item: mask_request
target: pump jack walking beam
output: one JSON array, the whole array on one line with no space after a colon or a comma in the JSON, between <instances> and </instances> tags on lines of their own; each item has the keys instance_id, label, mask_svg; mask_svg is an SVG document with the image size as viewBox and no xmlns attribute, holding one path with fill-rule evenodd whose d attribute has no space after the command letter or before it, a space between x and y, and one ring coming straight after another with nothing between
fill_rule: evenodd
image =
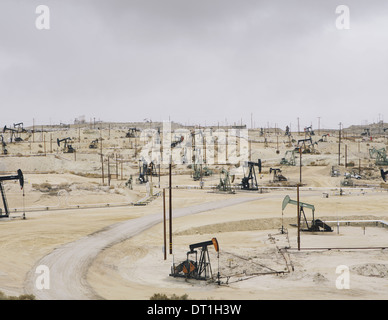
<instances>
[{"instance_id":1,"label":"pump jack walking beam","mask_svg":"<svg viewBox=\"0 0 388 320\"><path fill-rule=\"evenodd\" d=\"M9 210L8 206L4 189L2 183L3 181L12 180L19 180L19 181L21 188L22 189L23 189L24 183L24 179L22 171L19 169L18 168L17 175L5 176L0 177L0 189L3 203L5 212L5 214L0 214L0 218L5 217L9 217Z\"/></svg>"}]
</instances>

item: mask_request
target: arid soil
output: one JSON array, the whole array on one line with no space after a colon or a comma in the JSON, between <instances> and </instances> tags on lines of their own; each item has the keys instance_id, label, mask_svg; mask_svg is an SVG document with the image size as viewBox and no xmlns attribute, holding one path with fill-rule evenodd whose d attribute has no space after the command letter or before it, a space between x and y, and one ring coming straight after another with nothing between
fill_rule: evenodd
<instances>
[{"instance_id":1,"label":"arid soil","mask_svg":"<svg viewBox=\"0 0 388 320\"><path fill-rule=\"evenodd\" d=\"M17 181L7 181L3 183L10 210L10 218L1 218L0 225L2 240L0 246L0 290L9 295L32 293L39 299L148 299L155 293L186 295L195 299L388 299L388 268L387 257L388 229L383 225L387 218L388 193L377 166L369 155L369 148L386 148L384 136L369 140L360 137L343 139L341 153L338 158L338 138L332 133L326 142L317 142L314 153L302 154L302 166L297 152L295 166L280 165L281 157L295 146L286 136L272 133L263 138L258 130L250 131L251 149L250 157L252 161L262 160L262 173L256 173L260 190L244 191L238 186L247 171L247 167L232 165L209 165L214 175L203 177L203 188L192 177L192 169L185 164L174 165L172 177L172 254L169 253L169 222L167 218L167 254L164 260L163 211L163 189L166 188L166 208L168 219L168 166L161 165L161 176L152 176L151 187L136 181L139 174L139 159L144 142L139 138L125 138L127 127L113 127L108 129L75 128L35 135L34 140L26 134L23 142L7 144L8 154L0 157L0 175L14 174L18 168L24 172L25 184L22 192ZM190 244L211 240L217 238L220 249L217 253L212 246L208 248L214 282L171 277L171 266L185 260ZM299 189L300 201L315 206L315 217L332 226L332 232L301 232L298 251L296 220L297 206L290 204L282 211L282 202L286 194L296 201L299 180L303 181ZM234 193L216 191L215 187L223 177L222 168L230 170ZM37 268L44 264L50 271L49 289L39 289ZM73 137L76 153L65 153L55 140L67 136ZM345 172L360 173L361 179L352 179L353 186L342 186ZM274 183L270 168L280 168L287 181ZM89 149L90 142L100 136L104 138L102 148ZM340 177L330 176L333 165L341 171ZM104 183L101 176L101 150L104 156ZM306 220L311 223L312 211L305 207ZM132 174L132 189L126 183ZM345 145L348 165L345 169Z\"/></svg>"}]
</instances>

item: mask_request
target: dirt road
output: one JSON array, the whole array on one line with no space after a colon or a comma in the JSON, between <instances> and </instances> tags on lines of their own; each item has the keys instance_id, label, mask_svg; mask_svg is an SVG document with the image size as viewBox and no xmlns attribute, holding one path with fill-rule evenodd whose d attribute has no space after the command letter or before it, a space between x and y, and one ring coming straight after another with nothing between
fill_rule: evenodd
<instances>
[{"instance_id":1,"label":"dirt road","mask_svg":"<svg viewBox=\"0 0 388 320\"><path fill-rule=\"evenodd\" d=\"M145 216L139 218L117 223L73 242L64 245L56 249L38 261L35 265L28 273L25 282L25 289L26 293L35 295L36 299L45 300L77 300L102 299L86 281L86 274L92 262L102 250L114 244L118 243L136 235L162 221L162 214L159 212ZM174 210L173 217L179 217L231 206L258 199L257 195L232 198L220 201L210 202L184 208ZM41 273L36 273L36 268L41 265L47 266L49 271L49 289L39 289L36 282Z\"/></svg>"}]
</instances>

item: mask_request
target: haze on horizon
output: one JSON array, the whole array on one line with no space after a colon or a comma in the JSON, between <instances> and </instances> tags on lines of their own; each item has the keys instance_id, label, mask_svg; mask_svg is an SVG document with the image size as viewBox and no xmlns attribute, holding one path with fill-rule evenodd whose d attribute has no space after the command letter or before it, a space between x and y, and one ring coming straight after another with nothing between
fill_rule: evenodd
<instances>
[{"instance_id":1,"label":"haze on horizon","mask_svg":"<svg viewBox=\"0 0 388 320\"><path fill-rule=\"evenodd\" d=\"M95 119L114 122L161 121L170 120L184 124L221 125L243 122L248 127L277 127L284 129L287 124L296 129L298 117L301 128L311 125L316 128L336 128L340 122L345 126L375 123L384 119L388 96L386 86L388 82L388 3L381 0L364 1L354 0L343 3L338 1L284 0L214 0L210 1L158 0L119 0L107 1L99 0L69 1L51 0L3 0L0 5L3 16L0 22L0 72L1 126L22 122L26 125L43 124L73 123L76 117L85 116L86 122ZM50 8L50 30L38 30L35 24L37 18L36 7L43 4ZM350 10L350 29L338 29L336 7L345 4Z\"/></svg>"}]
</instances>

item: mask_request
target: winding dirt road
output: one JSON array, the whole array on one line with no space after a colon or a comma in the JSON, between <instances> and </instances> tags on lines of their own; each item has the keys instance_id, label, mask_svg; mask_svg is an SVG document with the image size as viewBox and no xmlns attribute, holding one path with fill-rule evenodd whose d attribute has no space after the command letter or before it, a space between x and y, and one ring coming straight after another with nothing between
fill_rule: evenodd
<instances>
[{"instance_id":1,"label":"winding dirt road","mask_svg":"<svg viewBox=\"0 0 388 320\"><path fill-rule=\"evenodd\" d=\"M126 221L114 224L99 231L91 234L78 240L61 246L39 260L32 269L28 272L25 282L25 291L29 294L33 294L38 300L81 300L102 299L104 298L95 293L93 289L86 280L86 274L93 261L101 251L108 247L132 237L157 224L162 222L162 213L157 213ZM222 208L239 204L244 202L253 201L259 199L257 196L253 197L246 197L231 198L226 200L211 202L184 208L174 209L173 216L175 218ZM36 272L36 268L41 265L47 266L49 271L49 289L39 289L35 282L41 274Z\"/></svg>"}]
</instances>

